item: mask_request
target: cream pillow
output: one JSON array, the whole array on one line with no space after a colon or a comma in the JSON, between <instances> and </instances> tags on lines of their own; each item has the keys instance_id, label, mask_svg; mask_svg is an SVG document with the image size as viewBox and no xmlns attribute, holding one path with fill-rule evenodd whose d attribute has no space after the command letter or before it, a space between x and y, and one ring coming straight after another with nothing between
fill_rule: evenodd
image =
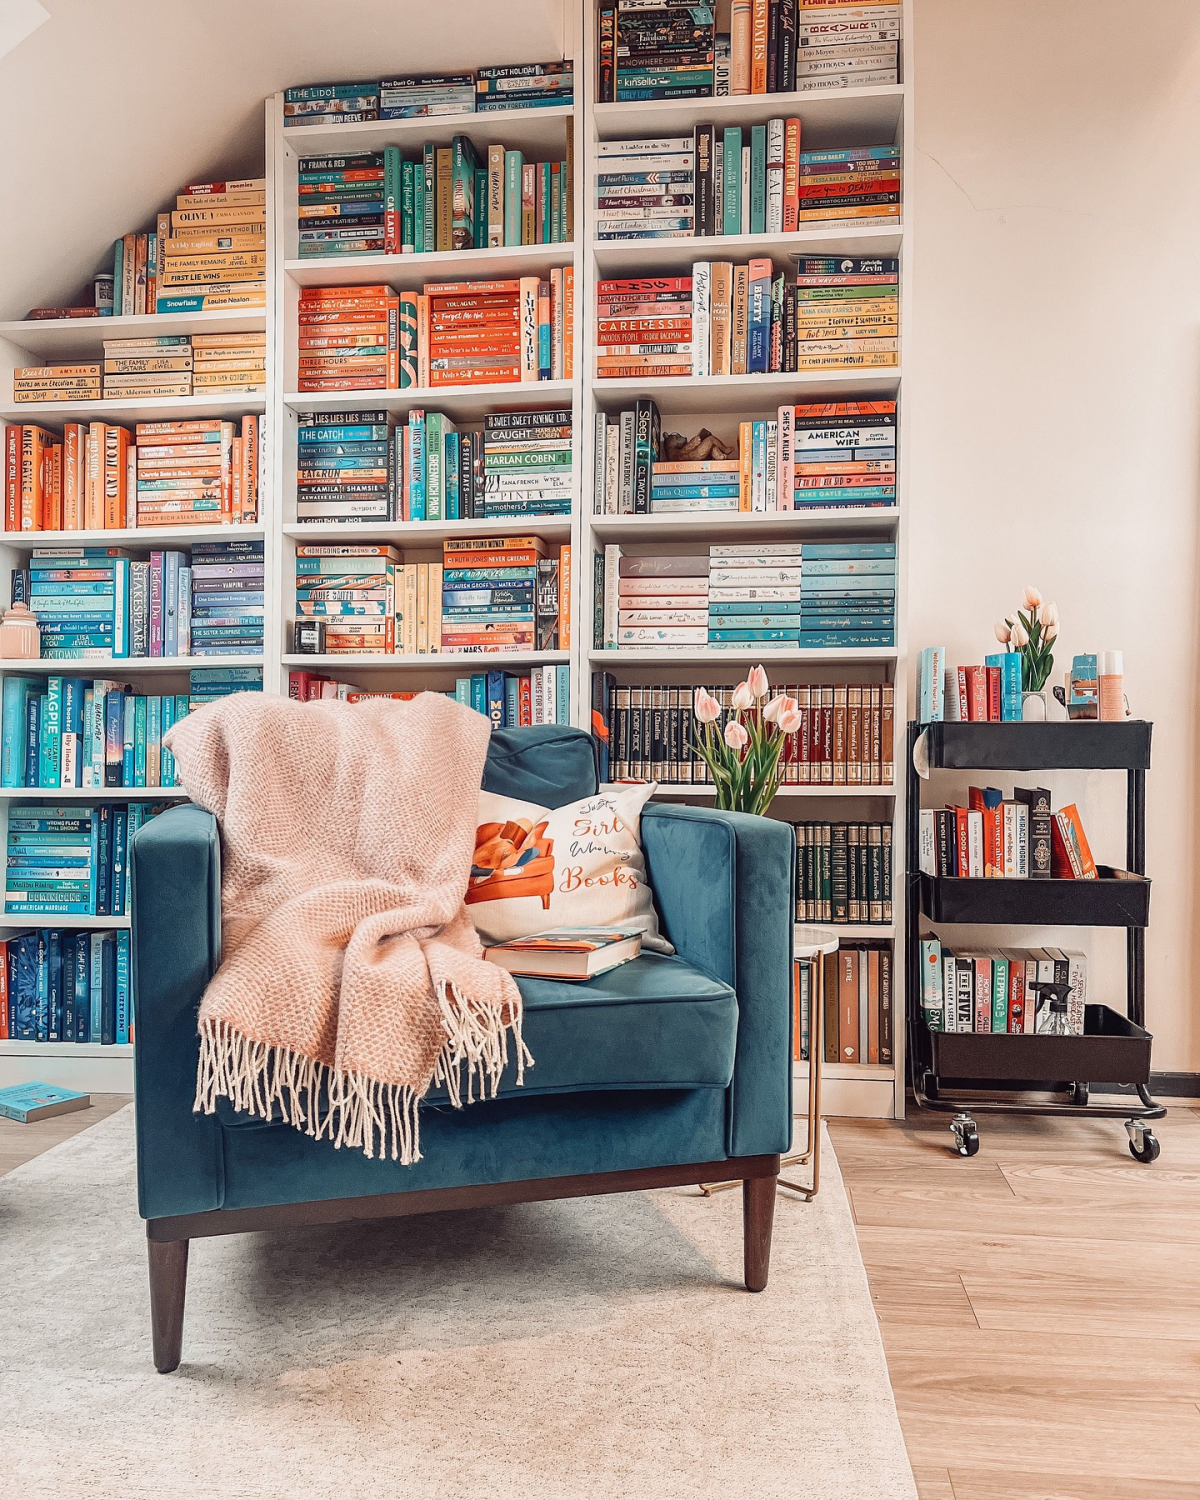
<instances>
[{"instance_id":1,"label":"cream pillow","mask_svg":"<svg viewBox=\"0 0 1200 1500\"><path fill-rule=\"evenodd\" d=\"M484 791L480 793L476 846L466 900L474 925L485 943L500 943L560 927L635 926L643 933L643 946L667 953L674 951L660 935L639 838L641 809L656 789L655 783L600 792L556 809Z\"/></svg>"}]
</instances>

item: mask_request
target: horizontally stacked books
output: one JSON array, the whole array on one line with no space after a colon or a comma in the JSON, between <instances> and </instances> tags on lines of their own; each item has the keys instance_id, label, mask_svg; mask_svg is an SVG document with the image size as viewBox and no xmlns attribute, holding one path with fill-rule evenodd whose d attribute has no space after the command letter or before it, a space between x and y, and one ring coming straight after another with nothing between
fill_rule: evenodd
<instances>
[{"instance_id":1,"label":"horizontally stacked books","mask_svg":"<svg viewBox=\"0 0 1200 1500\"><path fill-rule=\"evenodd\" d=\"M781 760L782 783L800 785L892 785L893 776L894 686L889 683L782 684L776 691L795 700L802 720L797 730L785 737ZM696 686L618 685L614 674L597 672L592 679L592 724L598 728L605 779L653 780L669 784L710 784L710 774L695 746L696 730L693 708ZM727 719L733 713L732 688L710 689Z\"/></svg>"},{"instance_id":2,"label":"horizontally stacked books","mask_svg":"<svg viewBox=\"0 0 1200 1500\"><path fill-rule=\"evenodd\" d=\"M893 920L892 879L892 824L873 822L808 822L796 824L797 860L797 921L841 924L884 924Z\"/></svg>"},{"instance_id":3,"label":"horizontally stacked books","mask_svg":"<svg viewBox=\"0 0 1200 1500\"><path fill-rule=\"evenodd\" d=\"M484 651L549 651L569 648L570 547L554 548L539 536L527 535L453 540L444 543L441 613L441 650L446 653L470 653Z\"/></svg>"},{"instance_id":4,"label":"horizontally stacked books","mask_svg":"<svg viewBox=\"0 0 1200 1500\"><path fill-rule=\"evenodd\" d=\"M921 1012L929 1029L942 1032L1083 1035L1087 997L1087 955L1052 947L1029 949L992 949L981 952L945 948L935 936L921 939Z\"/></svg>"},{"instance_id":5,"label":"horizontally stacked books","mask_svg":"<svg viewBox=\"0 0 1200 1500\"><path fill-rule=\"evenodd\" d=\"M196 335L163 335L104 341L103 363L18 367L14 372L14 402L21 403L38 401L145 400L186 397L207 393L229 395L258 393L265 387L265 332Z\"/></svg>"},{"instance_id":6,"label":"horizontally stacked books","mask_svg":"<svg viewBox=\"0 0 1200 1500\"><path fill-rule=\"evenodd\" d=\"M165 313L266 306L265 178L239 182L192 185L177 197L175 211L158 215L156 236L158 259L153 302L147 292L147 309ZM139 255L142 236L137 237Z\"/></svg>"},{"instance_id":7,"label":"horizontally stacked books","mask_svg":"<svg viewBox=\"0 0 1200 1500\"><path fill-rule=\"evenodd\" d=\"M214 418L139 424L136 429L136 511L133 523L140 527L255 522L258 518L258 502L263 464L263 418L248 414L237 423Z\"/></svg>"},{"instance_id":8,"label":"horizontally stacked books","mask_svg":"<svg viewBox=\"0 0 1200 1500\"><path fill-rule=\"evenodd\" d=\"M456 679L454 691L445 695L489 717L493 729L524 727L539 724L570 724L569 666L565 664L544 664L532 667L526 672L490 671ZM351 684L304 671L291 671L289 675L289 696L299 701L327 698L355 703L380 698L409 701L418 695L411 691L388 692L364 691Z\"/></svg>"},{"instance_id":9,"label":"horizontally stacked books","mask_svg":"<svg viewBox=\"0 0 1200 1500\"><path fill-rule=\"evenodd\" d=\"M596 514L653 514L760 513L817 508L841 509L891 507L896 504L896 404L893 400L810 404L780 407L776 418L738 423L736 442L726 443L705 429L689 440L676 433L662 434L658 405L647 396L612 420L603 412L596 415L592 505Z\"/></svg>"},{"instance_id":10,"label":"horizontally stacked books","mask_svg":"<svg viewBox=\"0 0 1200 1500\"><path fill-rule=\"evenodd\" d=\"M598 648L643 647L686 648L885 648L895 644L895 543L888 542L715 544L707 554L623 555L619 544L608 544L597 570Z\"/></svg>"},{"instance_id":11,"label":"horizontally stacked books","mask_svg":"<svg viewBox=\"0 0 1200 1500\"><path fill-rule=\"evenodd\" d=\"M899 54L903 8L900 4L880 4L873 0L798 0L797 31L798 43L796 72L793 87L801 92L833 88L858 88L888 86L899 82Z\"/></svg>"},{"instance_id":12,"label":"horizontally stacked books","mask_svg":"<svg viewBox=\"0 0 1200 1500\"><path fill-rule=\"evenodd\" d=\"M298 385L300 391L367 390L528 382L571 378L573 369L574 287L572 267L552 269L548 278L527 277L488 281L426 284L422 292L394 292L389 286L304 288L300 295Z\"/></svg>"},{"instance_id":13,"label":"horizontally stacked books","mask_svg":"<svg viewBox=\"0 0 1200 1500\"><path fill-rule=\"evenodd\" d=\"M569 60L488 67L470 73L401 75L381 80L296 86L284 90L284 127L353 124L369 121L569 105L573 102L573 70Z\"/></svg>"},{"instance_id":14,"label":"horizontally stacked books","mask_svg":"<svg viewBox=\"0 0 1200 1500\"><path fill-rule=\"evenodd\" d=\"M691 237L695 228L695 150L692 136L674 138L603 142L596 145L596 238L600 241Z\"/></svg>"},{"instance_id":15,"label":"horizontally stacked books","mask_svg":"<svg viewBox=\"0 0 1200 1500\"><path fill-rule=\"evenodd\" d=\"M350 155L300 158L298 180L298 249L300 258L379 253L423 253L570 241L573 226L572 135L568 121L566 156L562 160L526 161L521 151L494 144L477 147L467 135L454 135L449 146L426 144L407 159L398 147Z\"/></svg>"},{"instance_id":16,"label":"horizontally stacked books","mask_svg":"<svg viewBox=\"0 0 1200 1500\"><path fill-rule=\"evenodd\" d=\"M715 36L714 7L672 4L646 5L634 0L619 0L616 6L601 6L598 12L598 103L709 97L714 91Z\"/></svg>"},{"instance_id":17,"label":"horizontally stacked books","mask_svg":"<svg viewBox=\"0 0 1200 1500\"><path fill-rule=\"evenodd\" d=\"M128 891L126 877L130 821L139 827L146 819L140 804L109 804L101 806L16 805L9 809L8 854L5 891L5 914L21 918L49 915L126 915Z\"/></svg>"}]
</instances>

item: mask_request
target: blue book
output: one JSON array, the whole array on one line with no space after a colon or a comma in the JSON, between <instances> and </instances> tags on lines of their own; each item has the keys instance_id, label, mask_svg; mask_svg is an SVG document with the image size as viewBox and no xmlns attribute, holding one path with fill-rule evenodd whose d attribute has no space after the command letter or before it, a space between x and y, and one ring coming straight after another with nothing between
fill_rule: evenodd
<instances>
[{"instance_id":1,"label":"blue book","mask_svg":"<svg viewBox=\"0 0 1200 1500\"><path fill-rule=\"evenodd\" d=\"M806 584L809 578L832 577L848 578L867 577L875 580L881 577L894 578L896 570L894 558L851 558L811 559L805 554L803 558L803 571Z\"/></svg>"},{"instance_id":2,"label":"blue book","mask_svg":"<svg viewBox=\"0 0 1200 1500\"><path fill-rule=\"evenodd\" d=\"M834 648L871 648L892 647L894 643L894 631L841 631L801 631L799 643L801 647L817 649Z\"/></svg>"},{"instance_id":3,"label":"blue book","mask_svg":"<svg viewBox=\"0 0 1200 1500\"><path fill-rule=\"evenodd\" d=\"M27 701L27 715L24 786L36 788L39 784L40 760L40 733L41 711L44 698L44 694L30 697Z\"/></svg>"},{"instance_id":4,"label":"blue book","mask_svg":"<svg viewBox=\"0 0 1200 1500\"><path fill-rule=\"evenodd\" d=\"M77 1032L77 1022L75 1010L75 992L76 970L75 952L76 948L76 933L64 931L61 936L62 1027L60 1039L66 1042L75 1042Z\"/></svg>"},{"instance_id":5,"label":"blue book","mask_svg":"<svg viewBox=\"0 0 1200 1500\"><path fill-rule=\"evenodd\" d=\"M35 986L36 1003L35 1022L35 1040L39 1042L49 1042L49 1018L50 1004L47 932L40 929L35 935L36 939L35 958L36 967Z\"/></svg>"},{"instance_id":6,"label":"blue book","mask_svg":"<svg viewBox=\"0 0 1200 1500\"><path fill-rule=\"evenodd\" d=\"M62 707L63 683L62 677L50 677L47 681L47 691L42 705L39 729L39 767L37 784L42 787L57 787L60 783Z\"/></svg>"},{"instance_id":7,"label":"blue book","mask_svg":"<svg viewBox=\"0 0 1200 1500\"><path fill-rule=\"evenodd\" d=\"M470 681L470 695L469 704L475 711L486 715L488 711L487 678L485 673L472 674Z\"/></svg>"},{"instance_id":8,"label":"blue book","mask_svg":"<svg viewBox=\"0 0 1200 1500\"><path fill-rule=\"evenodd\" d=\"M137 696L133 694L124 694L122 703L123 715L121 727L121 779L119 785L130 787L135 786Z\"/></svg>"},{"instance_id":9,"label":"blue book","mask_svg":"<svg viewBox=\"0 0 1200 1500\"><path fill-rule=\"evenodd\" d=\"M0 715L0 785L7 787L21 787L25 785L25 765L28 735L28 701L40 691L42 684L38 679L18 676L7 676L3 679Z\"/></svg>"},{"instance_id":10,"label":"blue book","mask_svg":"<svg viewBox=\"0 0 1200 1500\"><path fill-rule=\"evenodd\" d=\"M1020 652L992 653L985 657L985 666L996 668L1001 672L1001 720L1007 722L1020 722L1023 716L1022 677Z\"/></svg>"},{"instance_id":11,"label":"blue book","mask_svg":"<svg viewBox=\"0 0 1200 1500\"><path fill-rule=\"evenodd\" d=\"M892 542L848 542L814 543L806 542L802 544L803 562L839 559L850 560L896 558L896 544Z\"/></svg>"},{"instance_id":12,"label":"blue book","mask_svg":"<svg viewBox=\"0 0 1200 1500\"><path fill-rule=\"evenodd\" d=\"M409 463L409 520L426 520L426 465L425 442L425 413L420 410L414 410L409 413L407 428L407 440L410 452Z\"/></svg>"},{"instance_id":13,"label":"blue book","mask_svg":"<svg viewBox=\"0 0 1200 1500\"><path fill-rule=\"evenodd\" d=\"M749 282L747 304L747 373L767 373L770 365L771 323L771 262L762 262L767 268L766 276L757 276Z\"/></svg>"},{"instance_id":14,"label":"blue book","mask_svg":"<svg viewBox=\"0 0 1200 1500\"><path fill-rule=\"evenodd\" d=\"M826 632L830 631L891 630L895 624L892 614L843 613L841 614L804 615L799 618L800 629Z\"/></svg>"},{"instance_id":15,"label":"blue book","mask_svg":"<svg viewBox=\"0 0 1200 1500\"><path fill-rule=\"evenodd\" d=\"M486 694L487 712L494 730L505 728L505 674L501 671L488 671L486 679Z\"/></svg>"},{"instance_id":16,"label":"blue book","mask_svg":"<svg viewBox=\"0 0 1200 1500\"><path fill-rule=\"evenodd\" d=\"M111 867L112 863L111 818L111 805L101 804L93 808L93 869L95 904L92 909L96 915L107 915L111 913Z\"/></svg>"},{"instance_id":17,"label":"blue book","mask_svg":"<svg viewBox=\"0 0 1200 1500\"><path fill-rule=\"evenodd\" d=\"M124 658L129 656L129 559L116 557L113 561L114 573L114 602L112 614L113 632L112 653L116 657Z\"/></svg>"},{"instance_id":18,"label":"blue book","mask_svg":"<svg viewBox=\"0 0 1200 1500\"><path fill-rule=\"evenodd\" d=\"M732 615L747 615L776 614L799 615L804 607L799 599L794 601L713 601L708 604L709 618Z\"/></svg>"},{"instance_id":19,"label":"blue book","mask_svg":"<svg viewBox=\"0 0 1200 1500\"><path fill-rule=\"evenodd\" d=\"M798 625L793 628L731 628L709 629L709 641L714 644L721 644L747 642L772 643L794 643L799 637L800 633Z\"/></svg>"},{"instance_id":20,"label":"blue book","mask_svg":"<svg viewBox=\"0 0 1200 1500\"><path fill-rule=\"evenodd\" d=\"M766 233L767 125L756 125L751 128L751 180L750 233L755 234Z\"/></svg>"},{"instance_id":21,"label":"blue book","mask_svg":"<svg viewBox=\"0 0 1200 1500\"><path fill-rule=\"evenodd\" d=\"M100 1042L105 1045L114 1045L116 1040L116 945L114 932L107 932L102 935L101 954L101 1007Z\"/></svg>"},{"instance_id":22,"label":"blue book","mask_svg":"<svg viewBox=\"0 0 1200 1500\"><path fill-rule=\"evenodd\" d=\"M103 1002L103 949L104 933L94 932L89 935L89 1032L91 1041L99 1044L102 1040Z\"/></svg>"},{"instance_id":23,"label":"blue book","mask_svg":"<svg viewBox=\"0 0 1200 1500\"><path fill-rule=\"evenodd\" d=\"M75 934L74 947L75 978L74 983L75 1000L74 1009L74 1038L77 1043L86 1043L91 1039L90 990L90 933L83 932Z\"/></svg>"},{"instance_id":24,"label":"blue book","mask_svg":"<svg viewBox=\"0 0 1200 1500\"><path fill-rule=\"evenodd\" d=\"M470 701L471 679L467 678L456 678L454 695L455 701L469 707Z\"/></svg>"},{"instance_id":25,"label":"blue book","mask_svg":"<svg viewBox=\"0 0 1200 1500\"><path fill-rule=\"evenodd\" d=\"M461 518L461 511L459 474L461 439L460 434L456 431L448 431L445 435L444 492L444 519L457 520Z\"/></svg>"},{"instance_id":26,"label":"blue book","mask_svg":"<svg viewBox=\"0 0 1200 1500\"><path fill-rule=\"evenodd\" d=\"M184 559L182 554L177 551L164 551L163 557L162 607L163 627L163 657L173 657L178 655L178 604L179 568Z\"/></svg>"},{"instance_id":27,"label":"blue book","mask_svg":"<svg viewBox=\"0 0 1200 1500\"><path fill-rule=\"evenodd\" d=\"M709 484L655 484L651 491L651 502L678 499L732 499L737 500L740 494L740 487L737 482L727 483L722 482Z\"/></svg>"},{"instance_id":28,"label":"blue book","mask_svg":"<svg viewBox=\"0 0 1200 1500\"><path fill-rule=\"evenodd\" d=\"M113 845L111 876L112 889L111 912L115 915L125 915L127 887L128 808L118 805L113 807L111 820Z\"/></svg>"},{"instance_id":29,"label":"blue book","mask_svg":"<svg viewBox=\"0 0 1200 1500\"><path fill-rule=\"evenodd\" d=\"M503 722L501 728L515 728L519 726L520 678L515 674L504 672Z\"/></svg>"},{"instance_id":30,"label":"blue book","mask_svg":"<svg viewBox=\"0 0 1200 1500\"><path fill-rule=\"evenodd\" d=\"M34 1041L38 1039L38 963L39 935L35 932L22 935L9 943L10 953L15 952L15 962L11 967L10 982L14 1023L10 1026L10 1036L18 1040Z\"/></svg>"},{"instance_id":31,"label":"blue book","mask_svg":"<svg viewBox=\"0 0 1200 1500\"><path fill-rule=\"evenodd\" d=\"M896 492L894 486L831 486L820 488L798 488L793 492L794 508L817 506L841 505L846 503L876 506L894 503Z\"/></svg>"},{"instance_id":32,"label":"blue book","mask_svg":"<svg viewBox=\"0 0 1200 1500\"><path fill-rule=\"evenodd\" d=\"M726 126L723 133L723 219L722 232L727 235L741 235L741 177L742 131L740 127Z\"/></svg>"},{"instance_id":33,"label":"blue book","mask_svg":"<svg viewBox=\"0 0 1200 1500\"><path fill-rule=\"evenodd\" d=\"M64 1037L64 992L62 955L63 933L54 928L46 933L48 1008L48 1040L52 1042L62 1041Z\"/></svg>"},{"instance_id":34,"label":"blue book","mask_svg":"<svg viewBox=\"0 0 1200 1500\"><path fill-rule=\"evenodd\" d=\"M115 1041L117 1045L125 1045L129 1043L130 997L130 931L126 929L117 931L115 938L115 962L114 966L115 996Z\"/></svg>"},{"instance_id":35,"label":"blue book","mask_svg":"<svg viewBox=\"0 0 1200 1500\"><path fill-rule=\"evenodd\" d=\"M21 1123L29 1123L82 1109L90 1105L90 1095L37 1081L31 1083L14 1085L0 1090L0 1116Z\"/></svg>"},{"instance_id":36,"label":"blue book","mask_svg":"<svg viewBox=\"0 0 1200 1500\"><path fill-rule=\"evenodd\" d=\"M147 755L147 697L140 694L134 698L134 765L133 786L146 787Z\"/></svg>"}]
</instances>

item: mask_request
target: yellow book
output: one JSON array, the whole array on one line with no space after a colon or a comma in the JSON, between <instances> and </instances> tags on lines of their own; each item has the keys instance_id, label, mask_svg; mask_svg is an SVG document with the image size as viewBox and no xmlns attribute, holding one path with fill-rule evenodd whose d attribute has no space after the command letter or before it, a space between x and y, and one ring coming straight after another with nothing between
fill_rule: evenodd
<instances>
[{"instance_id":1,"label":"yellow book","mask_svg":"<svg viewBox=\"0 0 1200 1500\"><path fill-rule=\"evenodd\" d=\"M416 654L429 654L429 564L417 564L416 623Z\"/></svg>"},{"instance_id":2,"label":"yellow book","mask_svg":"<svg viewBox=\"0 0 1200 1500\"><path fill-rule=\"evenodd\" d=\"M196 242L214 238L245 236L261 237L265 243L265 219L259 218L247 222L233 221L223 228L220 223L202 221L195 224L171 226L171 221L176 215L161 215L160 221L165 219L168 227L167 243L183 246L190 242Z\"/></svg>"},{"instance_id":3,"label":"yellow book","mask_svg":"<svg viewBox=\"0 0 1200 1500\"><path fill-rule=\"evenodd\" d=\"M739 423L739 512L749 512L752 508L753 450L753 422L747 421Z\"/></svg>"},{"instance_id":4,"label":"yellow book","mask_svg":"<svg viewBox=\"0 0 1200 1500\"><path fill-rule=\"evenodd\" d=\"M733 279L731 321L732 325L730 373L736 375L747 374L749 265L734 265L733 270Z\"/></svg>"},{"instance_id":5,"label":"yellow book","mask_svg":"<svg viewBox=\"0 0 1200 1500\"><path fill-rule=\"evenodd\" d=\"M429 580L428 590L429 594L428 608L429 620L429 650L431 654L440 654L442 638L442 581L443 565L439 563L428 564Z\"/></svg>"},{"instance_id":6,"label":"yellow book","mask_svg":"<svg viewBox=\"0 0 1200 1500\"><path fill-rule=\"evenodd\" d=\"M227 234L198 233L195 237L173 237L161 241L160 263L182 256L205 255L212 253L241 252L265 252L266 241L265 234L245 232L239 228Z\"/></svg>"},{"instance_id":7,"label":"yellow book","mask_svg":"<svg viewBox=\"0 0 1200 1500\"><path fill-rule=\"evenodd\" d=\"M257 267L265 276L266 255L260 251L238 251L227 250L215 252L176 254L166 256L162 266L163 271L180 272L190 270L208 270L230 268Z\"/></svg>"},{"instance_id":8,"label":"yellow book","mask_svg":"<svg viewBox=\"0 0 1200 1500\"><path fill-rule=\"evenodd\" d=\"M727 375L731 373L732 296L733 280L733 267L731 263L713 262L711 266L710 309L710 329L711 349L710 372L714 375Z\"/></svg>"},{"instance_id":9,"label":"yellow book","mask_svg":"<svg viewBox=\"0 0 1200 1500\"><path fill-rule=\"evenodd\" d=\"M171 215L171 226L173 236L178 230L199 226L219 224L224 225L262 225L265 234L265 216L261 207L247 206L217 206L212 208L184 209L176 210Z\"/></svg>"},{"instance_id":10,"label":"yellow book","mask_svg":"<svg viewBox=\"0 0 1200 1500\"><path fill-rule=\"evenodd\" d=\"M177 210L183 211L194 208L198 205L214 208L221 207L256 207L261 210L265 210L265 190L263 191L244 191L197 195L177 194Z\"/></svg>"},{"instance_id":11,"label":"yellow book","mask_svg":"<svg viewBox=\"0 0 1200 1500\"><path fill-rule=\"evenodd\" d=\"M260 266L232 266L209 268L178 269L173 266L167 266L159 273L158 286L160 294L175 286L202 287L217 284L224 285L245 282L264 282L264 269Z\"/></svg>"}]
</instances>

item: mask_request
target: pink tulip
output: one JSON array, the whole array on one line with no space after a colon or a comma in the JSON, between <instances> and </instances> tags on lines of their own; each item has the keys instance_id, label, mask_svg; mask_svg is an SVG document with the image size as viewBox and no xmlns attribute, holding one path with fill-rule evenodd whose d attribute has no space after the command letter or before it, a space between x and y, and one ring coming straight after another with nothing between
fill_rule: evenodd
<instances>
[{"instance_id":1,"label":"pink tulip","mask_svg":"<svg viewBox=\"0 0 1200 1500\"><path fill-rule=\"evenodd\" d=\"M994 628L994 633L997 640L1002 644L1009 644L1011 637L1011 624L1006 620L1000 620L995 623Z\"/></svg>"},{"instance_id":2,"label":"pink tulip","mask_svg":"<svg viewBox=\"0 0 1200 1500\"><path fill-rule=\"evenodd\" d=\"M748 681L737 685L732 696L732 706L735 711L744 711L749 709L755 701L755 696Z\"/></svg>"},{"instance_id":3,"label":"pink tulip","mask_svg":"<svg viewBox=\"0 0 1200 1500\"><path fill-rule=\"evenodd\" d=\"M1033 586L1026 586L1024 592L1024 601L1027 608L1033 610L1038 609L1042 603L1042 597L1039 590Z\"/></svg>"},{"instance_id":4,"label":"pink tulip","mask_svg":"<svg viewBox=\"0 0 1200 1500\"><path fill-rule=\"evenodd\" d=\"M782 713L777 723L784 734L793 734L799 730L803 722L803 714L797 709L793 708Z\"/></svg>"},{"instance_id":5,"label":"pink tulip","mask_svg":"<svg viewBox=\"0 0 1200 1500\"><path fill-rule=\"evenodd\" d=\"M736 721L731 721L725 725L724 734L724 740L729 747L738 751L744 750L749 742L749 734L743 725Z\"/></svg>"},{"instance_id":6,"label":"pink tulip","mask_svg":"<svg viewBox=\"0 0 1200 1500\"><path fill-rule=\"evenodd\" d=\"M711 723L720 718L722 710L718 701L704 687L699 687L695 690L694 701L694 712L698 721L702 723Z\"/></svg>"},{"instance_id":7,"label":"pink tulip","mask_svg":"<svg viewBox=\"0 0 1200 1500\"><path fill-rule=\"evenodd\" d=\"M789 700L782 694L771 699L763 709L763 717L766 722L771 723L777 722L779 714L786 706Z\"/></svg>"},{"instance_id":8,"label":"pink tulip","mask_svg":"<svg viewBox=\"0 0 1200 1500\"><path fill-rule=\"evenodd\" d=\"M760 664L752 668L748 676L747 683L755 699L766 696L769 690L769 683L765 670Z\"/></svg>"}]
</instances>

